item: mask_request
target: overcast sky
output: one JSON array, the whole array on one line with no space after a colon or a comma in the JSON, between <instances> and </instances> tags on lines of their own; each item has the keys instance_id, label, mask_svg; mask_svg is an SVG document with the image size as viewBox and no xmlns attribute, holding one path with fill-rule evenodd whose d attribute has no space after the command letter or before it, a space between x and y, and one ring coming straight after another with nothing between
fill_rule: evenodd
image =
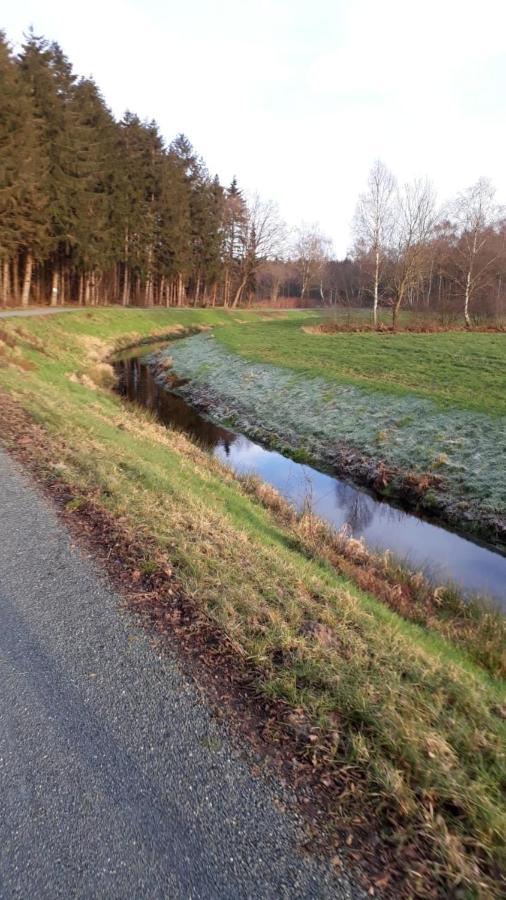
<instances>
[{"instance_id":1,"label":"overcast sky","mask_svg":"<svg viewBox=\"0 0 506 900\"><path fill-rule=\"evenodd\" d=\"M226 185L236 173L241 186L277 201L289 224L318 220L342 257L350 244L350 223L356 200L374 160L381 157L401 180L429 174L443 200L485 174L496 183L501 201L506 201L506 0L334 0L120 0L88 0L80 4L59 0L21 0L4 5L1 26L15 45L31 23L37 33L59 41L79 74L94 76L114 113L119 117L127 107L144 118L156 118L167 141L182 130Z\"/></svg>"}]
</instances>

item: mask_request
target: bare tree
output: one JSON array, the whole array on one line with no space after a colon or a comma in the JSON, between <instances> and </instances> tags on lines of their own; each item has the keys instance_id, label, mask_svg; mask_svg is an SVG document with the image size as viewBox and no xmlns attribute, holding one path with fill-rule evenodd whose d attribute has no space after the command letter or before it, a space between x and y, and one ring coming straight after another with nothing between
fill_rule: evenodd
<instances>
[{"instance_id":1,"label":"bare tree","mask_svg":"<svg viewBox=\"0 0 506 900\"><path fill-rule=\"evenodd\" d=\"M260 289L260 296L270 296L271 303L275 305L286 282L290 274L290 265L286 260L276 258L262 263L257 280L257 285Z\"/></svg>"},{"instance_id":2,"label":"bare tree","mask_svg":"<svg viewBox=\"0 0 506 900\"><path fill-rule=\"evenodd\" d=\"M498 225L503 210L495 202L495 188L489 179L480 178L476 183L460 194L452 205L451 210L456 227L458 240L456 258L457 278L464 291L464 316L467 327L471 325L469 309L476 290L481 287L492 265L496 260L496 256L486 252L495 233L494 229Z\"/></svg>"},{"instance_id":3,"label":"bare tree","mask_svg":"<svg viewBox=\"0 0 506 900\"><path fill-rule=\"evenodd\" d=\"M309 224L303 223L297 231L293 248L293 252L299 272L301 284L301 299L303 299L315 285L319 286L321 299L324 300L323 291L323 273L330 256L331 246L331 240L323 234L316 223Z\"/></svg>"},{"instance_id":4,"label":"bare tree","mask_svg":"<svg viewBox=\"0 0 506 900\"><path fill-rule=\"evenodd\" d=\"M280 216L277 205L271 201L262 201L258 195L254 195L246 205L246 210L239 237L241 252L239 263L239 279L232 307L237 307L248 284L253 278L259 266L268 259L281 256L285 250L286 238L286 227Z\"/></svg>"},{"instance_id":5,"label":"bare tree","mask_svg":"<svg viewBox=\"0 0 506 900\"><path fill-rule=\"evenodd\" d=\"M393 203L396 185L394 177L390 170L378 159L374 164L368 177L367 191L360 195L353 222L353 229L356 241L368 253L372 254L374 261L373 292L373 322L377 325L377 314L379 295L379 286L382 263L391 238L393 223Z\"/></svg>"},{"instance_id":6,"label":"bare tree","mask_svg":"<svg viewBox=\"0 0 506 900\"><path fill-rule=\"evenodd\" d=\"M391 284L394 296L393 300L392 321L394 331L397 326L399 310L409 291L416 287L424 272L429 256L429 245L437 220L437 215L434 190L432 184L427 180L418 179L398 190L396 194L390 254Z\"/></svg>"}]
</instances>

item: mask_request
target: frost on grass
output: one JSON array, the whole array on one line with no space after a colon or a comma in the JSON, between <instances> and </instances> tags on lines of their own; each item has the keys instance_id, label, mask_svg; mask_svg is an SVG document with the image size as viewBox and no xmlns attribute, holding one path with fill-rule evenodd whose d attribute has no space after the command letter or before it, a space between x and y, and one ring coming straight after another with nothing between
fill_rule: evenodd
<instances>
[{"instance_id":1,"label":"frost on grass","mask_svg":"<svg viewBox=\"0 0 506 900\"><path fill-rule=\"evenodd\" d=\"M337 385L318 377L310 378L268 364L250 363L228 352L210 335L198 335L171 345L170 354L177 374L199 385L209 385L227 405L230 413L240 412L242 428L249 417L252 427L260 421L264 429L282 437L287 446L315 455L326 454L338 444L346 444L373 460L382 459L388 465L402 470L432 471L442 476L448 490L457 496L477 501L486 509L503 514L506 509L506 420L462 409L442 410L429 400L364 390L347 384Z\"/></svg>"}]
</instances>

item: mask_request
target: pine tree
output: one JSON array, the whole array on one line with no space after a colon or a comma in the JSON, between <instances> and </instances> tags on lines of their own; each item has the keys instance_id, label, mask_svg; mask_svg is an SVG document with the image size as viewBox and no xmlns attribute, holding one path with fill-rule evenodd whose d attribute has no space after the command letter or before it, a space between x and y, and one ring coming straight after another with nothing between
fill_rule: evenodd
<instances>
[{"instance_id":1,"label":"pine tree","mask_svg":"<svg viewBox=\"0 0 506 900\"><path fill-rule=\"evenodd\" d=\"M225 193L217 177L213 179L188 139L180 133L167 150L155 122L143 122L130 112L118 123L114 120L92 78L78 79L60 46L30 32L18 58L14 57L2 35L0 43L0 297L5 303L9 294L27 304L32 283L37 299L55 304L70 299L85 303L114 299L130 302L182 304L191 296L194 304L216 302L220 279L229 279L223 296L230 297L230 285L242 246L240 233L244 202L236 180Z\"/></svg>"},{"instance_id":2,"label":"pine tree","mask_svg":"<svg viewBox=\"0 0 506 900\"><path fill-rule=\"evenodd\" d=\"M132 294L132 281L136 288L136 296L140 297L139 290L143 286L144 301L152 302L154 293L155 258L158 228L158 206L163 166L163 144L156 123L142 123L137 116L127 112L121 123L122 173L117 180L116 191L120 185L121 196L120 201L123 238L122 266L123 270L123 303L129 304Z\"/></svg>"},{"instance_id":3,"label":"pine tree","mask_svg":"<svg viewBox=\"0 0 506 900\"><path fill-rule=\"evenodd\" d=\"M19 295L18 272L22 263L23 281L20 298L23 306L28 304L34 263L43 258L48 246L47 196L45 190L46 161L40 147L38 129L31 98L20 76L19 69L9 50L4 35L0 33L0 256L2 264L2 302L6 303L10 293L16 301Z\"/></svg>"},{"instance_id":4,"label":"pine tree","mask_svg":"<svg viewBox=\"0 0 506 900\"><path fill-rule=\"evenodd\" d=\"M112 216L113 154L115 143L115 123L92 79L81 79L73 91L71 104L73 124L72 133L73 158L71 186L69 190L71 206L74 212L71 248L73 266L83 279L85 299L97 302L99 283L103 272L112 266L115 260L115 236Z\"/></svg>"},{"instance_id":5,"label":"pine tree","mask_svg":"<svg viewBox=\"0 0 506 900\"><path fill-rule=\"evenodd\" d=\"M68 112L71 91L74 83L74 78L70 64L57 44L49 45L44 38L36 36L31 32L23 46L19 62L20 68L25 85L31 97L38 133L40 151L47 162L43 186L44 193L47 197L48 223L51 238L48 262L51 272L64 266L70 252L75 215L71 202L73 156L72 135L72 122Z\"/></svg>"},{"instance_id":6,"label":"pine tree","mask_svg":"<svg viewBox=\"0 0 506 900\"><path fill-rule=\"evenodd\" d=\"M232 290L234 282L237 278L243 253L245 240L244 238L247 225L247 208L242 192L239 188L235 175L225 196L224 209L224 221L223 225L224 231L224 295L223 300L224 306L229 306L232 299Z\"/></svg>"}]
</instances>

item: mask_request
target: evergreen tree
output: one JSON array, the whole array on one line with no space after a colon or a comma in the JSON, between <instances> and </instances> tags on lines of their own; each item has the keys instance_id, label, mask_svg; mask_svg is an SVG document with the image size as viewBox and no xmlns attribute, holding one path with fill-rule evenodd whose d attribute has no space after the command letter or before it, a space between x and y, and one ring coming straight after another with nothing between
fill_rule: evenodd
<instances>
[{"instance_id":1,"label":"evergreen tree","mask_svg":"<svg viewBox=\"0 0 506 900\"><path fill-rule=\"evenodd\" d=\"M156 267L155 257L158 227L158 209L164 158L163 144L156 123L142 123L137 116L127 112L120 125L121 130L122 172L115 188L121 195L119 199L122 223L121 229L123 234L123 303L129 303L132 295L132 280L138 299L140 287L144 287L144 298L149 304L153 298L153 280Z\"/></svg>"},{"instance_id":2,"label":"evergreen tree","mask_svg":"<svg viewBox=\"0 0 506 900\"><path fill-rule=\"evenodd\" d=\"M144 122L128 111L119 123L114 120L92 78L77 78L61 47L29 32L18 57L13 56L3 35L0 39L0 299L28 302L33 283L32 295L40 302L58 303L70 300L85 303L115 300L146 303L181 304L190 296L195 305L217 302L220 283L225 304L229 302L244 243L241 236L246 207L235 178L228 191L224 191L217 177L213 178L185 135L179 134L167 149L155 122Z\"/></svg>"},{"instance_id":3,"label":"evergreen tree","mask_svg":"<svg viewBox=\"0 0 506 900\"><path fill-rule=\"evenodd\" d=\"M43 182L40 186L47 198L48 226L50 234L50 253L47 261L52 272L63 266L69 254L76 213L71 204L73 155L72 120L68 113L71 92L74 82L71 66L57 44L49 45L45 39L30 32L23 46L19 62L21 74L32 101L37 128L40 151L47 163Z\"/></svg>"},{"instance_id":4,"label":"evergreen tree","mask_svg":"<svg viewBox=\"0 0 506 900\"><path fill-rule=\"evenodd\" d=\"M239 272L245 244L245 235L247 227L247 208L242 192L239 188L235 175L225 195L223 224L224 236L224 306L229 306L231 302L234 283L239 277Z\"/></svg>"},{"instance_id":5,"label":"evergreen tree","mask_svg":"<svg viewBox=\"0 0 506 900\"><path fill-rule=\"evenodd\" d=\"M198 304L203 297L207 303L209 288L213 288L221 269L221 261L223 245L223 192L217 178L212 180L202 159L198 157L189 140L181 133L171 145L170 151L179 165L186 183L190 219L189 224L188 245L190 257L189 261L192 274L194 305Z\"/></svg>"},{"instance_id":6,"label":"evergreen tree","mask_svg":"<svg viewBox=\"0 0 506 900\"><path fill-rule=\"evenodd\" d=\"M9 295L18 300L19 292L19 259L23 262L24 274L20 300L24 306L28 303L34 262L42 259L48 248L49 234L47 222L47 197L45 192L47 165L41 146L37 123L31 98L22 80L16 63L11 54L4 35L0 32L0 254L2 277L2 303L6 303Z\"/></svg>"},{"instance_id":7,"label":"evergreen tree","mask_svg":"<svg viewBox=\"0 0 506 900\"><path fill-rule=\"evenodd\" d=\"M104 271L114 265L116 244L112 212L113 200L113 168L116 125L93 80L82 78L75 87L72 98L72 115L73 119L72 140L74 157L69 198L74 220L71 238L71 252L73 265L83 279L85 296L96 301L100 278Z\"/></svg>"}]
</instances>

